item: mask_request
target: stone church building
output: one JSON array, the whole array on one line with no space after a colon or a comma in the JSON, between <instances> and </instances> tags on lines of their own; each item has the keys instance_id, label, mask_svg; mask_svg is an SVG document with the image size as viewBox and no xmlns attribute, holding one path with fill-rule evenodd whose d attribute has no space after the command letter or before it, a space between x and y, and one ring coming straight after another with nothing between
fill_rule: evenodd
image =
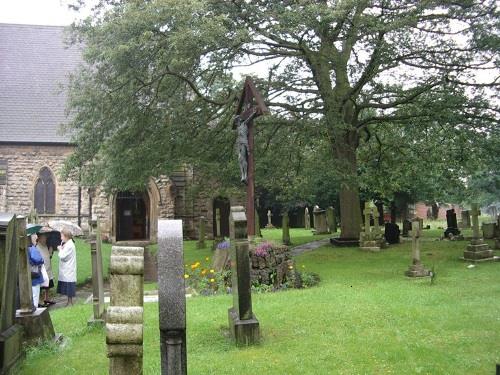
<instances>
[{"instance_id":1,"label":"stone church building","mask_svg":"<svg viewBox=\"0 0 500 375\"><path fill-rule=\"evenodd\" d=\"M65 115L66 97L64 88L68 83L69 74L75 70L81 62L81 51L75 46L68 48L64 42L64 27L0 24L0 211L27 215L35 208L42 222L57 219L68 220L80 224L84 230L88 226L89 218L100 218L102 233L112 241L156 241L158 218L182 219L186 238L193 238L197 236L198 221L201 216L207 218L207 235L213 234L216 208L220 209L222 234L229 236L229 206L239 202L211 191L192 196L190 189L196 177L188 166L181 167L170 176L150 178L147 189L141 192L119 191L109 195L99 190L79 186L78 181L65 180L60 177L60 169L66 157L71 154L74 148L69 136L61 132L60 128L67 120Z\"/></svg>"}]
</instances>

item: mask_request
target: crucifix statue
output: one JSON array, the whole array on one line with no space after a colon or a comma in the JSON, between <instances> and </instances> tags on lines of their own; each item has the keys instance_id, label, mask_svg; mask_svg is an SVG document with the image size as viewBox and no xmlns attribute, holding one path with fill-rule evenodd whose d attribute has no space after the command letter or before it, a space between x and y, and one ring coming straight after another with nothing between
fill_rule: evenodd
<instances>
[{"instance_id":1,"label":"crucifix statue","mask_svg":"<svg viewBox=\"0 0 500 375\"><path fill-rule=\"evenodd\" d=\"M255 87L250 77L246 77L244 85L238 105L235 118L233 122L233 129L237 129L237 148L238 158L241 175L241 181L246 184L247 192L246 214L247 216L247 232L249 237L255 236L255 197L254 174L254 158L253 154L254 146L253 120L259 116L269 112L260 94Z\"/></svg>"}]
</instances>

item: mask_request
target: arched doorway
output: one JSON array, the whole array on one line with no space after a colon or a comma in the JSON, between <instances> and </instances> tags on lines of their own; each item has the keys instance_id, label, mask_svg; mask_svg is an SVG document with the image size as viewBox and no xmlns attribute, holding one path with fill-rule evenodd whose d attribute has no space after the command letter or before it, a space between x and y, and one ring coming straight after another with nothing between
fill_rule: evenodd
<instances>
[{"instance_id":1,"label":"arched doorway","mask_svg":"<svg viewBox=\"0 0 500 375\"><path fill-rule=\"evenodd\" d=\"M230 233L229 232L229 224L230 206L230 202L228 198L218 197L213 200L213 231L214 239L217 235L217 230L216 213L218 208L220 211L220 219L221 237L229 237Z\"/></svg>"},{"instance_id":2,"label":"arched doorway","mask_svg":"<svg viewBox=\"0 0 500 375\"><path fill-rule=\"evenodd\" d=\"M149 240L150 232L150 217L149 219L150 204L148 194L140 192L119 192L116 196L115 208L116 226L116 241L145 240Z\"/></svg>"}]
</instances>

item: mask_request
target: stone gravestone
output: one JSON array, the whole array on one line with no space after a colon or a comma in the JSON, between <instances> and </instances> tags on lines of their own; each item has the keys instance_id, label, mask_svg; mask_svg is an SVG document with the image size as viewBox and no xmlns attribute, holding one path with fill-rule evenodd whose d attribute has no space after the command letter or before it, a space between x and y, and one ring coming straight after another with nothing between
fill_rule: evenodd
<instances>
[{"instance_id":1,"label":"stone gravestone","mask_svg":"<svg viewBox=\"0 0 500 375\"><path fill-rule=\"evenodd\" d=\"M403 223L402 236L404 237L408 237L409 235L409 231L413 230L412 229L412 222L406 219L402 221L404 222Z\"/></svg>"},{"instance_id":2,"label":"stone gravestone","mask_svg":"<svg viewBox=\"0 0 500 375\"><path fill-rule=\"evenodd\" d=\"M220 208L216 208L216 239L220 239L221 237L221 219Z\"/></svg>"},{"instance_id":3,"label":"stone gravestone","mask_svg":"<svg viewBox=\"0 0 500 375\"><path fill-rule=\"evenodd\" d=\"M482 226L483 238L486 239L494 239L495 237L495 231L496 223L483 223Z\"/></svg>"},{"instance_id":4,"label":"stone gravestone","mask_svg":"<svg viewBox=\"0 0 500 375\"><path fill-rule=\"evenodd\" d=\"M304 217L305 229L309 230L310 228L311 230L310 218L310 214L308 208L308 207L305 208Z\"/></svg>"},{"instance_id":5,"label":"stone gravestone","mask_svg":"<svg viewBox=\"0 0 500 375\"><path fill-rule=\"evenodd\" d=\"M200 216L199 219L199 231L198 236L199 236L197 244L197 248L199 249L203 249L206 247L205 240L205 218L204 216Z\"/></svg>"},{"instance_id":6,"label":"stone gravestone","mask_svg":"<svg viewBox=\"0 0 500 375\"><path fill-rule=\"evenodd\" d=\"M331 206L329 207L328 207L326 212L327 218L327 223L328 229L330 233L336 233L337 229L335 214L334 208Z\"/></svg>"},{"instance_id":7,"label":"stone gravestone","mask_svg":"<svg viewBox=\"0 0 500 375\"><path fill-rule=\"evenodd\" d=\"M444 237L446 238L450 238L454 236L459 236L461 232L458 228L458 226L456 214L454 209L446 210L447 228L444 233Z\"/></svg>"},{"instance_id":8,"label":"stone gravestone","mask_svg":"<svg viewBox=\"0 0 500 375\"><path fill-rule=\"evenodd\" d=\"M462 227L465 228L470 228L471 226L470 210L463 210L461 213L462 223Z\"/></svg>"},{"instance_id":9,"label":"stone gravestone","mask_svg":"<svg viewBox=\"0 0 500 375\"><path fill-rule=\"evenodd\" d=\"M18 265L17 230L16 218L13 214L0 213L0 374L8 374L19 359L21 354L22 330L21 326L15 324L16 286L16 280Z\"/></svg>"},{"instance_id":10,"label":"stone gravestone","mask_svg":"<svg viewBox=\"0 0 500 375\"><path fill-rule=\"evenodd\" d=\"M230 224L231 248L232 288L233 300L233 307L228 310L228 315L229 327L231 334L237 345L251 345L258 342L260 338L260 333L259 322L254 314L252 310L250 268L249 245L247 235L246 215L243 206L235 206L231 207Z\"/></svg>"},{"instance_id":11,"label":"stone gravestone","mask_svg":"<svg viewBox=\"0 0 500 375\"><path fill-rule=\"evenodd\" d=\"M326 234L328 233L328 229L326 215L326 211L321 209L317 206L316 205L313 211L315 234L317 235L322 234Z\"/></svg>"},{"instance_id":12,"label":"stone gravestone","mask_svg":"<svg viewBox=\"0 0 500 375\"><path fill-rule=\"evenodd\" d=\"M159 274L158 284L159 300L159 318L161 361L161 375L187 375L186 325L186 307L184 273L182 220L158 220L158 260L160 269L164 271Z\"/></svg>"},{"instance_id":13,"label":"stone gravestone","mask_svg":"<svg viewBox=\"0 0 500 375\"><path fill-rule=\"evenodd\" d=\"M420 219L416 218L418 219L413 220L412 225L411 235L412 239L412 263L409 268L405 273L406 276L411 277L423 277L430 276L429 270L425 269L421 262L420 257L420 248L421 224Z\"/></svg>"},{"instance_id":14,"label":"stone gravestone","mask_svg":"<svg viewBox=\"0 0 500 375\"><path fill-rule=\"evenodd\" d=\"M282 217L282 240L283 244L288 246L291 242L290 241L289 220L288 212L285 212Z\"/></svg>"},{"instance_id":15,"label":"stone gravestone","mask_svg":"<svg viewBox=\"0 0 500 375\"><path fill-rule=\"evenodd\" d=\"M382 243L380 230L377 231L375 227L372 231L370 224L370 220L373 213L374 215L373 208L369 202L365 202L365 207L363 211L364 217L364 225L360 234L360 249L368 251L380 251ZM378 224L378 217L377 220L373 220ZM386 239L383 239L384 244Z\"/></svg>"},{"instance_id":16,"label":"stone gravestone","mask_svg":"<svg viewBox=\"0 0 500 375\"><path fill-rule=\"evenodd\" d=\"M477 203L473 203L471 206L472 223L473 233L473 237L470 243L467 248L464 252L463 260L475 262L479 261L483 261L494 260L494 256L493 252L480 236L479 223L478 219L480 214L479 208Z\"/></svg>"},{"instance_id":17,"label":"stone gravestone","mask_svg":"<svg viewBox=\"0 0 500 375\"><path fill-rule=\"evenodd\" d=\"M400 242L400 230L398 225L397 224L388 222L389 223L385 223L385 231L384 236L386 240L389 244L396 244Z\"/></svg>"},{"instance_id":18,"label":"stone gravestone","mask_svg":"<svg viewBox=\"0 0 500 375\"><path fill-rule=\"evenodd\" d=\"M16 311L16 323L23 327L23 340L27 345L35 344L41 341L49 341L55 339L55 334L50 315L47 308L37 308L33 306L31 271L28 252L28 238L26 234L26 221L24 217L17 217L17 243L19 254L18 258L19 262L18 268L19 272L19 287L20 309Z\"/></svg>"},{"instance_id":19,"label":"stone gravestone","mask_svg":"<svg viewBox=\"0 0 500 375\"><path fill-rule=\"evenodd\" d=\"M93 306L93 317L90 318L87 324L90 325L104 325L105 312L104 295L103 270L102 253L102 244L99 219L98 221L91 221L92 233L90 243L92 274Z\"/></svg>"},{"instance_id":20,"label":"stone gravestone","mask_svg":"<svg viewBox=\"0 0 500 375\"><path fill-rule=\"evenodd\" d=\"M110 288L111 294L110 305L106 312L106 333L107 355L110 359L109 370L109 375L120 375L124 374L137 375L143 373L143 289L144 251L143 247L125 247L113 246L110 259Z\"/></svg>"}]
</instances>

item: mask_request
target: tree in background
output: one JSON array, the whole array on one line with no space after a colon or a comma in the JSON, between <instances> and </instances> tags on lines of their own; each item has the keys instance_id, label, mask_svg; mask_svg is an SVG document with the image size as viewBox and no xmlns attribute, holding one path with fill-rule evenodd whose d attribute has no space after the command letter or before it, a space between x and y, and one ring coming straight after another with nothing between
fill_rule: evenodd
<instances>
[{"instance_id":1,"label":"tree in background","mask_svg":"<svg viewBox=\"0 0 500 375\"><path fill-rule=\"evenodd\" d=\"M70 108L76 113L72 125L78 147L67 168L84 168L83 176L94 181L104 181L111 186L131 187L145 182L147 176L165 173L180 161L202 165L217 171L217 176L232 178L226 167L236 165L232 154L234 135L229 131L236 93L233 73L249 65L262 72L259 84L268 106L281 123L290 128L299 119L314 126L317 137L326 141L327 178L332 173L339 182L341 238L358 238L361 218L359 195L360 182L358 173L364 159L358 160L358 149L365 134L374 135L389 123L396 126L405 121L436 116L451 109L462 115L461 127L456 131L478 131L476 125L480 120L485 128L498 121L498 109L486 99L497 87L498 12L495 0L458 2L401 0L277 1L160 0L120 2L101 0L90 18L74 26L74 38L85 43L85 59L88 65L73 81ZM489 72L488 80L480 83L474 78L478 71ZM464 98L458 108L453 101L442 101L443 96Z\"/></svg>"}]
</instances>

